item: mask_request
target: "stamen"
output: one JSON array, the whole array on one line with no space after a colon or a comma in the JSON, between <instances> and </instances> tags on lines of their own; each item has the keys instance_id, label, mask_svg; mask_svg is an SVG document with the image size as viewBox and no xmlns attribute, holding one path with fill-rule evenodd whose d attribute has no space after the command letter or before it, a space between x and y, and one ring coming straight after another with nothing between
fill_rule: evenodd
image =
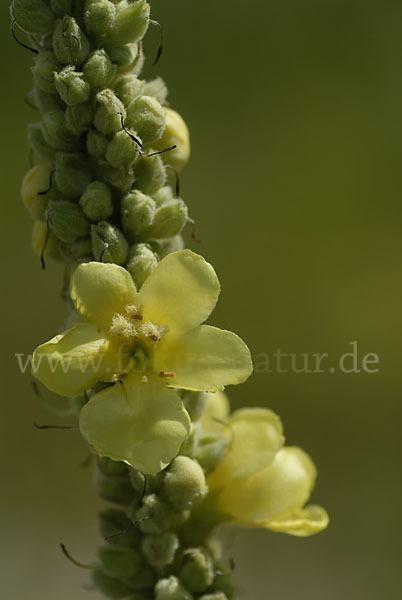
<instances>
[{"instance_id":1,"label":"stamen","mask_svg":"<svg viewBox=\"0 0 402 600\"><path fill-rule=\"evenodd\" d=\"M171 372L161 371L159 374L160 377L165 378L172 378L176 376L177 375L173 372Z\"/></svg>"},{"instance_id":2,"label":"stamen","mask_svg":"<svg viewBox=\"0 0 402 600\"><path fill-rule=\"evenodd\" d=\"M112 381L112 382L116 383L120 382L125 379L128 375L127 373L123 373L119 374L114 374L111 379Z\"/></svg>"}]
</instances>

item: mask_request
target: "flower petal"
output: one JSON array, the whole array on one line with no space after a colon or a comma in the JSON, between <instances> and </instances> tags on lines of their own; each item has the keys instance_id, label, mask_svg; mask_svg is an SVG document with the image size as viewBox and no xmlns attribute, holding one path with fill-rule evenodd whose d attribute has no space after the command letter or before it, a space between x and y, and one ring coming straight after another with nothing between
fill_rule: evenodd
<instances>
[{"instance_id":1,"label":"flower petal","mask_svg":"<svg viewBox=\"0 0 402 600\"><path fill-rule=\"evenodd\" d=\"M172 253L165 257L144 283L139 294L140 302L144 307L144 318L149 319L157 324L163 324L168 326L172 335L184 333L198 326L207 319L216 305L220 291L220 284L213 267L200 256L187 249Z\"/></svg>"},{"instance_id":2,"label":"flower petal","mask_svg":"<svg viewBox=\"0 0 402 600\"><path fill-rule=\"evenodd\" d=\"M160 347L156 360L156 368L158 372L168 372L176 374L169 381L170 387L199 391L207 391L214 392L218 390L223 390L226 385L243 383L252 373L252 363L250 353L246 345L236 334L210 326L203 325L176 339L169 338Z\"/></svg>"},{"instance_id":3,"label":"flower petal","mask_svg":"<svg viewBox=\"0 0 402 600\"><path fill-rule=\"evenodd\" d=\"M64 396L73 397L92 385L96 381L110 381L112 376L119 370L119 355L114 346L92 325L85 323L76 325L62 334L56 336L48 342L38 347L35 351L33 357L32 374L38 379L50 390Z\"/></svg>"},{"instance_id":4,"label":"flower petal","mask_svg":"<svg viewBox=\"0 0 402 600\"><path fill-rule=\"evenodd\" d=\"M130 375L122 385L116 385L100 393L94 395L81 411L80 427L84 436L100 455L119 461L123 461L144 473L155 474L164 469L178 453L181 445L190 431L190 420L177 393L167 388L159 380L142 383L136 376Z\"/></svg>"},{"instance_id":5,"label":"flower petal","mask_svg":"<svg viewBox=\"0 0 402 600\"><path fill-rule=\"evenodd\" d=\"M218 391L217 392L208 394L206 408L202 416L199 421L203 434L222 434L223 430L225 427L225 422L230 412L230 406L228 397L224 392Z\"/></svg>"},{"instance_id":6,"label":"flower petal","mask_svg":"<svg viewBox=\"0 0 402 600\"><path fill-rule=\"evenodd\" d=\"M281 519L273 520L266 524L265 527L272 530L281 532L300 537L310 536L320 532L328 526L329 522L329 518L327 512L320 506L310 505L303 509L300 509L289 515Z\"/></svg>"},{"instance_id":7,"label":"flower petal","mask_svg":"<svg viewBox=\"0 0 402 600\"><path fill-rule=\"evenodd\" d=\"M79 265L74 271L71 279L70 292L72 300L80 314L88 321L106 333L109 329L114 313L119 312L126 306L137 302L137 294L135 285L129 273L122 266L97 262L90 262Z\"/></svg>"},{"instance_id":8,"label":"flower petal","mask_svg":"<svg viewBox=\"0 0 402 600\"><path fill-rule=\"evenodd\" d=\"M277 453L284 443L283 429L279 417L270 410L261 408L246 408L234 412L229 420L227 429L231 434L231 446L225 457L221 460L213 473L209 476L208 481L210 488L216 488L223 487L232 480L245 478L256 473L273 462Z\"/></svg>"},{"instance_id":9,"label":"flower petal","mask_svg":"<svg viewBox=\"0 0 402 600\"><path fill-rule=\"evenodd\" d=\"M218 499L218 508L238 521L243 524L261 526L293 513L302 507L308 499L315 482L316 470L314 465L308 455L300 449L295 447L284 447L277 453L273 462L267 467L255 474L242 480L236 480L225 486Z\"/></svg>"}]
</instances>

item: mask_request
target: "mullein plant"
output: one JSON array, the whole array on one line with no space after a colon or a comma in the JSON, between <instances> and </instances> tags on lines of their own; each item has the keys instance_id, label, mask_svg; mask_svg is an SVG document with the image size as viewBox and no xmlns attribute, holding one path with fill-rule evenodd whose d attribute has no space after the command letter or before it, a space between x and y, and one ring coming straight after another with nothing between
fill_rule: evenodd
<instances>
[{"instance_id":1,"label":"mullein plant","mask_svg":"<svg viewBox=\"0 0 402 600\"><path fill-rule=\"evenodd\" d=\"M153 22L147 0L12 0L12 34L35 54L32 70L34 84L26 99L38 112L38 120L29 126L28 139L34 164L22 183L22 198L33 220L33 246L44 266L50 258L65 262L65 296L69 311L66 329L36 349L33 359L33 375L51 391L69 398L81 431L96 459L95 484L100 497L111 503L98 517L103 543L91 568L94 585L108 598L139 600L227 600L235 596L232 575L212 537L219 524L232 522L242 526L260 527L306 537L324 529L329 521L324 508L307 504L317 473L309 456L299 448L285 446L280 418L265 408L245 408L231 413L224 386L245 382L253 368L246 344L233 333L204 324L215 307L220 291L217 274L204 258L185 248L180 232L189 220L187 206L179 196L178 185L168 185L188 160L190 152L189 134L185 122L167 103L167 88L160 76L148 82L140 77L144 59L142 39Z\"/></svg>"}]
</instances>

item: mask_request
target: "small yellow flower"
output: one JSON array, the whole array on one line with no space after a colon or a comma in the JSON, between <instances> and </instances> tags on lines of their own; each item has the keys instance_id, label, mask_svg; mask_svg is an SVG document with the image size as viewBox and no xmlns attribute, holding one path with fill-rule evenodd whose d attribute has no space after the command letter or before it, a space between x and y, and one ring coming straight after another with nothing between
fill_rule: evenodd
<instances>
[{"instance_id":1,"label":"small yellow flower","mask_svg":"<svg viewBox=\"0 0 402 600\"><path fill-rule=\"evenodd\" d=\"M148 472L156 472L168 464L177 452L189 431L189 419L174 388L202 391L216 391L229 384L237 384L248 378L252 369L250 354L244 342L235 334L202 324L215 307L220 291L219 281L212 267L201 257L187 250L169 254L148 278L138 293L128 272L120 266L95 262L80 265L73 273L70 290L72 301L84 321L39 347L34 353L33 374L51 390L72 398L98 381L118 383L91 398L82 410L80 424L83 434L99 453L117 460L124 460L135 467Z\"/></svg>"},{"instance_id":2,"label":"small yellow flower","mask_svg":"<svg viewBox=\"0 0 402 600\"><path fill-rule=\"evenodd\" d=\"M298 536L309 536L325 529L329 521L327 513L322 507L313 505L305 506L313 489L316 477L316 468L308 455L298 447L285 447L282 427L279 417L269 409L255 408L237 410L228 418L228 405L222 400L218 404L215 412L215 404L211 398L202 423L203 431L210 431L210 423L218 413L219 419L226 418L227 429L231 442L229 451L208 478L208 483L215 506L220 511L241 525L261 527Z\"/></svg>"}]
</instances>

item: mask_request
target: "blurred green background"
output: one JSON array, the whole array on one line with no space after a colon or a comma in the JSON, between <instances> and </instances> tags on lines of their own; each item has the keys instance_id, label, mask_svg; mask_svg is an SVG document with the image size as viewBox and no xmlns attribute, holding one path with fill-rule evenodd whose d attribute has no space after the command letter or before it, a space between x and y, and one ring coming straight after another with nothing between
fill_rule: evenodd
<instances>
[{"instance_id":1,"label":"blurred green background","mask_svg":"<svg viewBox=\"0 0 402 600\"><path fill-rule=\"evenodd\" d=\"M379 373L255 373L247 384L228 390L235 406L264 405L277 411L283 419L288 443L302 446L314 457L320 473L312 500L327 507L333 521L325 533L306 540L263 531L241 530L224 533L228 556L235 558L237 580L244 600L399 599L401 592L401 446L402 206L402 3L390 0L233 0L194 2L179 0L153 0L153 15L164 24L165 52L155 71L169 83L171 104L185 116L192 132L193 158L182 177L182 189L202 243L189 243L214 264L224 288L212 321L243 336L255 357L262 353L330 353L329 366L357 340L359 357L372 352L380 356ZM0 99L2 194L1 244L2 272L1 317L2 328L1 511L1 596L8 599L59 600L99 598L86 590L87 573L74 568L61 554L57 545L63 541L79 561L91 562L98 544L95 514L100 505L91 483L91 470L79 468L88 452L77 431L36 431L31 423L58 421L46 412L32 392L30 375L21 376L14 353L28 353L62 326L64 314L59 294L61 269L51 265L42 273L38 259L30 251L30 220L19 199L20 181L28 167L26 124L36 116L22 101L30 86L31 55L13 42L9 35L7 2L2 2L0 48L2 80ZM154 57L158 32L149 33L147 52Z\"/></svg>"}]
</instances>

